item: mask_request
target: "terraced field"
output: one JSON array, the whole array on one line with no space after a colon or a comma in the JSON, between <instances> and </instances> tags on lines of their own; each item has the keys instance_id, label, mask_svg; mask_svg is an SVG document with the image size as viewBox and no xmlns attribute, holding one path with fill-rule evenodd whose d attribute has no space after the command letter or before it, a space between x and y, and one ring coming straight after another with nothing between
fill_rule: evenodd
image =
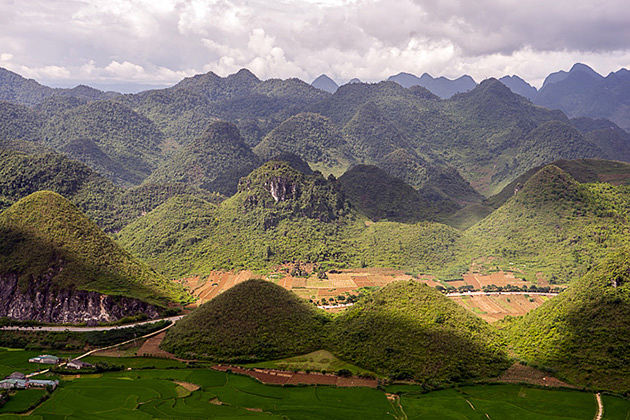
<instances>
[{"instance_id":1,"label":"terraced field","mask_svg":"<svg viewBox=\"0 0 630 420\"><path fill-rule=\"evenodd\" d=\"M489 322L494 322L503 319L506 315L515 316L522 315L539 306L551 297L550 296L531 294L488 294L486 295L462 296L454 296L450 298L456 302L479 316L483 319Z\"/></svg>"},{"instance_id":2,"label":"terraced field","mask_svg":"<svg viewBox=\"0 0 630 420\"><path fill-rule=\"evenodd\" d=\"M246 270L235 272L227 272L215 271L205 278L195 277L178 280L199 300L193 306L204 303L243 281L262 277L292 291L301 297L323 306L329 311L336 312L345 308L327 308L323 305L336 306L344 303L338 296L358 295L360 288L382 287L390 283L401 280L414 280L425 283L432 287L456 287L468 286L478 290L491 285L503 287L510 285L520 287L533 285L534 283L521 279L515 273L502 271L487 273L471 272L464 274L462 278L449 281L438 281L435 277L428 275L415 276L396 269L372 268L343 270L336 272L326 272L327 279L319 279L313 268L307 264L304 268L308 275L300 277L291 275L288 268L284 267L266 275L262 275ZM451 296L455 301L489 322L500 320L507 315L516 316L521 315L541 305L548 297L533 294L529 296L504 294L506 295L470 296ZM539 279L535 285L542 286L549 285Z\"/></svg>"}]
</instances>

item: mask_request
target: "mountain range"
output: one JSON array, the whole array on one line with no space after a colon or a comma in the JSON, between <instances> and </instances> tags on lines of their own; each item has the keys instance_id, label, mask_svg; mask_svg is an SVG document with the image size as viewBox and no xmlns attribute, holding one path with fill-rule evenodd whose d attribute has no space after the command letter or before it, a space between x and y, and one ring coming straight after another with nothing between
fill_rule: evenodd
<instances>
[{"instance_id":1,"label":"mountain range","mask_svg":"<svg viewBox=\"0 0 630 420\"><path fill-rule=\"evenodd\" d=\"M467 76L454 80L401 73L377 84L354 81L340 86L324 75L310 85L296 78L261 80L245 68L224 78L210 72L185 79L169 88L122 95L87 88L52 89L4 70L0 72L0 278L0 316L15 321L78 323L120 322L139 316L155 318L179 311L194 300L181 284L193 281L220 290L210 276L245 270L268 279L239 282L195 310L167 331L161 346L179 357L222 363L260 362L322 350L389 380L419 380L422 391L498 375L516 359L551 370L576 387L628 393L628 303L630 226L630 135L624 128L628 86L625 69L604 77L581 64L568 71L551 74L539 92L516 75L476 82ZM510 287L564 291L524 316L500 321L498 330L439 291L453 290L462 278L508 271L515 276ZM355 302L353 307L333 316L314 307L316 292L309 303L281 285L333 284L329 276L337 275L358 287L365 270L396 270L402 280L382 287L345 288L334 300ZM357 277L341 270L349 268L360 271ZM299 268L308 264L312 277Z\"/></svg>"}]
</instances>

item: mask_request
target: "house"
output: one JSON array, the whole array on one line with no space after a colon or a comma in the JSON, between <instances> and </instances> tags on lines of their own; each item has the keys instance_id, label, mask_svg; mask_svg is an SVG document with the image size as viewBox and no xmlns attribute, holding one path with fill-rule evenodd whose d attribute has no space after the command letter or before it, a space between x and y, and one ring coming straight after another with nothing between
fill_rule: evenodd
<instances>
[{"instance_id":1,"label":"house","mask_svg":"<svg viewBox=\"0 0 630 420\"><path fill-rule=\"evenodd\" d=\"M27 387L30 388L46 388L50 386L53 390L54 389L58 386L59 382L58 380L42 380L31 379L27 380Z\"/></svg>"},{"instance_id":2,"label":"house","mask_svg":"<svg viewBox=\"0 0 630 420\"><path fill-rule=\"evenodd\" d=\"M40 388L45 388L51 386L54 390L58 385L60 381L54 380L46 380L24 379L5 379L0 382L0 389L17 389Z\"/></svg>"},{"instance_id":3,"label":"house","mask_svg":"<svg viewBox=\"0 0 630 420\"><path fill-rule=\"evenodd\" d=\"M95 366L91 364L77 359L74 359L69 361L66 365L67 368L72 369L81 369L92 368Z\"/></svg>"},{"instance_id":4,"label":"house","mask_svg":"<svg viewBox=\"0 0 630 420\"><path fill-rule=\"evenodd\" d=\"M1 381L0 382L0 389L24 389L28 388L28 380L26 379L5 379Z\"/></svg>"},{"instance_id":5,"label":"house","mask_svg":"<svg viewBox=\"0 0 630 420\"><path fill-rule=\"evenodd\" d=\"M26 379L26 375L24 373L18 372L13 372L13 373L5 378L6 379Z\"/></svg>"},{"instance_id":6,"label":"house","mask_svg":"<svg viewBox=\"0 0 630 420\"><path fill-rule=\"evenodd\" d=\"M42 355L32 358L28 359L30 363L51 364L57 364L60 362L60 358L55 356L49 355Z\"/></svg>"}]
</instances>

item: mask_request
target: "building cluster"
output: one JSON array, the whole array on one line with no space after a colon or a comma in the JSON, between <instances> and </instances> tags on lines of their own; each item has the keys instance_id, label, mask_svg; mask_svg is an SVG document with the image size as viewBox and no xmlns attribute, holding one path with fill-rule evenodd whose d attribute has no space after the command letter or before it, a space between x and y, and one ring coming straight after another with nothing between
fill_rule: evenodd
<instances>
[{"instance_id":1,"label":"building cluster","mask_svg":"<svg viewBox=\"0 0 630 420\"><path fill-rule=\"evenodd\" d=\"M50 387L54 389L58 386L59 382L58 380L31 379L21 372L15 372L0 381L0 389L18 389L41 388L45 388ZM77 359L73 359L64 364L62 359L56 356L50 355L40 355L29 359L29 363L35 363L53 365L62 365L69 369L79 369L93 368L93 365Z\"/></svg>"},{"instance_id":2,"label":"building cluster","mask_svg":"<svg viewBox=\"0 0 630 420\"><path fill-rule=\"evenodd\" d=\"M41 388L45 388L50 387L54 389L58 386L59 382L58 380L41 380L28 378L26 375L20 372L14 372L3 380L0 381L0 389L20 389Z\"/></svg>"}]
</instances>

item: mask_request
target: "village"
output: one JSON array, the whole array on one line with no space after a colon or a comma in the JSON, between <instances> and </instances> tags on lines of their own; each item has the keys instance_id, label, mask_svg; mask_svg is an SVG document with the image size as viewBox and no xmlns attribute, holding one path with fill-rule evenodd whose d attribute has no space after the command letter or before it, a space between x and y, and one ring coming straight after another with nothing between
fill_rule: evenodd
<instances>
[{"instance_id":1,"label":"village","mask_svg":"<svg viewBox=\"0 0 630 420\"><path fill-rule=\"evenodd\" d=\"M42 372L37 372L30 374L25 374L21 372L14 372L1 381L0 379L0 390L13 390L37 388L44 388L54 390L59 384L59 380L49 380L33 379L32 377ZM59 357L52 355L45 354L28 359L29 363L48 365L55 367L76 370L95 368L92 364L87 363L77 359L65 360Z\"/></svg>"}]
</instances>

